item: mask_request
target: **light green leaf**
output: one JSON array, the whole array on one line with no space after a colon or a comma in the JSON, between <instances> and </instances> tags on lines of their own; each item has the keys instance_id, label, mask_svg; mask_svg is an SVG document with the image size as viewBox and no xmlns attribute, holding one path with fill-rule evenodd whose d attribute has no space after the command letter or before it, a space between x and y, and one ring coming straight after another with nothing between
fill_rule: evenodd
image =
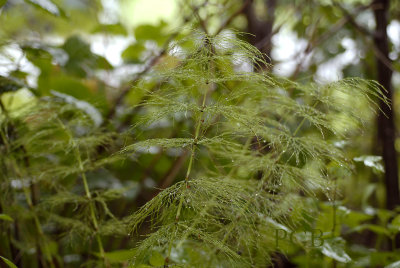
<instances>
[{"instance_id":1,"label":"light green leaf","mask_svg":"<svg viewBox=\"0 0 400 268\"><path fill-rule=\"evenodd\" d=\"M377 234L381 234L390 237L390 232L385 228L381 226L372 224L364 224L362 225L358 226L352 230L355 231L359 232L365 230L369 230Z\"/></svg>"},{"instance_id":2,"label":"light green leaf","mask_svg":"<svg viewBox=\"0 0 400 268\"><path fill-rule=\"evenodd\" d=\"M396 262L390 264L384 267L387 268L400 268L400 261L396 261Z\"/></svg>"},{"instance_id":3,"label":"light green leaf","mask_svg":"<svg viewBox=\"0 0 400 268\"><path fill-rule=\"evenodd\" d=\"M335 239L325 240L321 251L323 254L340 262L347 263L351 261L352 260L349 255L345 252L345 247L344 240L340 238L333 238Z\"/></svg>"},{"instance_id":4,"label":"light green leaf","mask_svg":"<svg viewBox=\"0 0 400 268\"><path fill-rule=\"evenodd\" d=\"M92 32L93 33L106 33L116 35L121 35L126 36L127 34L127 32L123 25L119 24L102 24L97 26Z\"/></svg>"},{"instance_id":5,"label":"light green leaf","mask_svg":"<svg viewBox=\"0 0 400 268\"><path fill-rule=\"evenodd\" d=\"M388 226L391 231L395 233L396 233L400 232L400 215L399 215L395 217Z\"/></svg>"},{"instance_id":6,"label":"light green leaf","mask_svg":"<svg viewBox=\"0 0 400 268\"><path fill-rule=\"evenodd\" d=\"M77 35L69 37L61 47L68 55L68 60L65 65L66 70L71 74L83 78L87 76L88 72L88 68L99 69L112 69L112 66L105 58L91 52L90 44Z\"/></svg>"},{"instance_id":7,"label":"light green leaf","mask_svg":"<svg viewBox=\"0 0 400 268\"><path fill-rule=\"evenodd\" d=\"M87 102L82 100L77 99L72 96L59 92L55 91L51 91L52 94L62 99L66 102L74 105L79 109L85 112L93 121L96 126L100 126L103 121L103 119L101 113L93 106Z\"/></svg>"},{"instance_id":8,"label":"light green leaf","mask_svg":"<svg viewBox=\"0 0 400 268\"><path fill-rule=\"evenodd\" d=\"M7 0L0 0L0 8L6 4L7 2Z\"/></svg>"},{"instance_id":9,"label":"light green leaf","mask_svg":"<svg viewBox=\"0 0 400 268\"><path fill-rule=\"evenodd\" d=\"M391 224L395 226L400 227L400 215L396 216L392 221Z\"/></svg>"},{"instance_id":10,"label":"light green leaf","mask_svg":"<svg viewBox=\"0 0 400 268\"><path fill-rule=\"evenodd\" d=\"M393 211L384 209L377 209L377 215L379 219L383 224L387 224L389 220L396 216Z\"/></svg>"},{"instance_id":11,"label":"light green leaf","mask_svg":"<svg viewBox=\"0 0 400 268\"><path fill-rule=\"evenodd\" d=\"M9 260L1 256L0 257L5 263L6 263L8 267L13 268L19 268Z\"/></svg>"},{"instance_id":12,"label":"light green leaf","mask_svg":"<svg viewBox=\"0 0 400 268\"><path fill-rule=\"evenodd\" d=\"M56 5L53 1L49 0L26 0L24 1L52 15L57 16L65 16L65 13L60 9L58 5Z\"/></svg>"},{"instance_id":13,"label":"light green leaf","mask_svg":"<svg viewBox=\"0 0 400 268\"><path fill-rule=\"evenodd\" d=\"M156 42L160 45L161 45L165 42L166 38L166 36L163 32L164 29L166 25L165 23L160 23L160 24L156 26L148 24L144 24L137 27L136 26L135 32L134 30L136 40L140 41L144 41L151 40Z\"/></svg>"},{"instance_id":14,"label":"light green leaf","mask_svg":"<svg viewBox=\"0 0 400 268\"><path fill-rule=\"evenodd\" d=\"M165 261L164 262L164 257L158 252L157 251L153 251L151 256L149 260L149 263L154 266L159 267L159 266L163 266Z\"/></svg>"},{"instance_id":15,"label":"light green leaf","mask_svg":"<svg viewBox=\"0 0 400 268\"><path fill-rule=\"evenodd\" d=\"M9 215L5 214L0 214L0 220L10 221L14 221L13 220Z\"/></svg>"},{"instance_id":16,"label":"light green leaf","mask_svg":"<svg viewBox=\"0 0 400 268\"><path fill-rule=\"evenodd\" d=\"M129 46L122 52L121 56L126 63L139 63L142 61L141 58L142 55L145 50L145 48L143 44L141 43L136 43Z\"/></svg>"},{"instance_id":17,"label":"light green leaf","mask_svg":"<svg viewBox=\"0 0 400 268\"><path fill-rule=\"evenodd\" d=\"M377 188L377 184L373 183L370 183L363 192L362 199L362 207L367 207L368 205L368 200L371 196L376 190Z\"/></svg>"},{"instance_id":18,"label":"light green leaf","mask_svg":"<svg viewBox=\"0 0 400 268\"><path fill-rule=\"evenodd\" d=\"M382 157L380 156L368 155L365 155L354 158L353 160L359 162L363 162L365 166L371 167L375 170L383 173L384 172L384 168L382 164L380 162L382 161Z\"/></svg>"},{"instance_id":19,"label":"light green leaf","mask_svg":"<svg viewBox=\"0 0 400 268\"><path fill-rule=\"evenodd\" d=\"M106 259L111 262L113 263L124 262L131 260L134 256L135 255L135 251L133 250L116 250L118 251L106 252L105 255ZM99 257L101 256L99 252L95 254Z\"/></svg>"},{"instance_id":20,"label":"light green leaf","mask_svg":"<svg viewBox=\"0 0 400 268\"><path fill-rule=\"evenodd\" d=\"M350 227L355 227L359 226L362 222L373 218L373 216L363 213L355 211L350 211L350 212L346 214L343 220L343 223L348 225Z\"/></svg>"}]
</instances>

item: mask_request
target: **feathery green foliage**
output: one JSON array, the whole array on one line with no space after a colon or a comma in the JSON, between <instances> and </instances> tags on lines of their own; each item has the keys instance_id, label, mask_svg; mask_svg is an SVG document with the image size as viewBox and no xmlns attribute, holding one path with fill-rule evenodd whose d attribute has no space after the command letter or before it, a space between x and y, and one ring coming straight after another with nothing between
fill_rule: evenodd
<instances>
[{"instance_id":1,"label":"feathery green foliage","mask_svg":"<svg viewBox=\"0 0 400 268\"><path fill-rule=\"evenodd\" d=\"M110 146L115 138L115 134L93 127L94 123L87 114L78 109L74 105L53 99L43 99L16 111L7 112L3 110L1 121L1 161L2 171L0 176L1 180L1 209L8 215L12 215L18 220L17 225L13 227L14 232L18 232L25 244L12 242L23 252L36 247L42 250L47 262L50 267L55 267L57 253L53 250L56 237L52 237L53 232L62 232L62 238L72 242L78 239L86 241L86 245L92 238L96 237L100 253L102 248L101 236L118 235L126 235L123 224L114 217L106 205L108 201L119 198L122 194L121 190L111 190L95 192L89 188L86 175L89 171L96 170L122 158L111 155L99 159L97 151L105 145ZM36 225L35 233L29 233L27 226ZM38 197L39 189L42 196ZM76 188L76 184L83 187Z\"/></svg>"},{"instance_id":2,"label":"feathery green foliage","mask_svg":"<svg viewBox=\"0 0 400 268\"><path fill-rule=\"evenodd\" d=\"M147 93L146 102L140 104L143 115L132 129L137 136L138 141L124 148L123 153L142 154L154 147L163 149L178 148L189 151L186 175L181 181L164 190L133 214L129 220L132 234L139 230L142 223L151 222L152 231L135 249L134 264L147 263L154 248L164 257L164 263L187 267L262 267L275 249L275 230L272 221L293 230L301 228L309 211L304 207L306 196L322 193L328 194L331 177L328 165L351 170L351 164L329 138L332 134L345 136L331 121L339 117L347 118L342 124L362 124L362 116L351 106L341 100L348 98L365 98L373 107L378 99L386 101L380 92L380 86L374 82L353 78L322 86L316 84L306 85L293 82L264 72L261 68L268 65L260 52L246 42L239 40L236 33L226 32L213 36L195 32L169 48L169 54L178 55L180 62L173 69L160 66L144 79L143 83L150 81L160 82L159 89ZM188 128L176 134L175 138L165 137L161 132L151 139L144 133L163 120L169 122L185 122ZM319 135L302 131L305 124L319 131ZM252 66L252 70L241 70L240 65L246 63Z\"/></svg>"}]
</instances>

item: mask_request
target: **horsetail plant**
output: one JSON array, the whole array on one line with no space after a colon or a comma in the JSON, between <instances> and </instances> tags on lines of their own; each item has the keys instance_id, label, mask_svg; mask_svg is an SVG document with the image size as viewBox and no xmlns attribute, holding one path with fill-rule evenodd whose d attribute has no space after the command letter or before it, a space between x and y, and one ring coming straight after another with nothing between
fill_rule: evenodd
<instances>
[{"instance_id":1,"label":"horsetail plant","mask_svg":"<svg viewBox=\"0 0 400 268\"><path fill-rule=\"evenodd\" d=\"M187 267L260 267L271 260L271 255L275 250L275 228L280 225L292 230L301 227L309 213L305 204L307 197L322 193L329 195L327 188L331 183L330 166L351 170L351 163L344 156L341 150L333 145L333 138L346 137L341 130L345 125L362 124L362 117L353 106L343 101L349 98L367 100L373 108L377 99L386 100L381 93L381 88L377 83L356 78L351 78L325 85L312 84L306 85L290 81L265 72L261 68L268 65L260 52L231 32L223 32L216 36L199 33L194 33L170 47L169 53L180 60L173 68L160 66L142 81L142 85L151 81L160 85L156 90L147 93L145 102L141 103L143 114L132 128L138 141L126 147L123 152L138 155L155 146L164 150L179 149L182 154L187 150L189 157L185 174L179 182L164 190L133 214L129 220L132 235L141 229L141 224L150 222L152 230L138 245L135 251L134 264L143 264L158 256L159 264ZM153 127L162 122L185 122L186 128L172 139L158 132L153 139L148 139ZM311 128L317 129L320 135L307 131Z\"/></svg>"},{"instance_id":2,"label":"horsetail plant","mask_svg":"<svg viewBox=\"0 0 400 268\"><path fill-rule=\"evenodd\" d=\"M62 263L55 247L55 239L62 234L61 238L66 239L62 244L68 245L68 241L72 243L78 239L86 241L83 245L91 241L91 237L95 237L100 257L105 266L109 266L105 257L101 236L124 231L121 227L112 232L111 226L122 226L107 208L106 201L117 198L123 193L112 189L93 195L89 187L86 174L116 160L114 156L97 159L91 159L97 156L96 149L105 144L110 145L113 139L114 133L103 133L96 129L92 131L93 122L87 115L73 105L66 103L61 99L43 99L33 103L22 109L12 112L6 112L3 104L3 115L1 128L2 146L1 163L2 167L1 178L2 193L1 198L1 213L8 215L15 220L14 225L8 226L8 231L10 235L8 239L9 247L2 250L10 252L12 257L17 252L23 255L32 255L31 251L32 247L38 255L37 263L38 267L56 267ZM84 191L82 196L80 189L72 188L80 176ZM22 267L27 267L33 264L24 263L30 259L23 258L24 262L16 263ZM37 233L30 233L28 226L33 223Z\"/></svg>"}]
</instances>

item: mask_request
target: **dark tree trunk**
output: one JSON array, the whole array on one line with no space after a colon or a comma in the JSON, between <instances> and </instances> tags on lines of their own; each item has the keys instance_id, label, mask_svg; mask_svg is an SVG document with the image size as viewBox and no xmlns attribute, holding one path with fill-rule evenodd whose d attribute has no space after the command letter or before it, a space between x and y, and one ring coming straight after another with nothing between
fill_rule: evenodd
<instances>
[{"instance_id":1,"label":"dark tree trunk","mask_svg":"<svg viewBox=\"0 0 400 268\"><path fill-rule=\"evenodd\" d=\"M253 5L255 1L251 1L244 10L245 15L248 23L247 28L247 32L253 35L248 40L248 42L255 46L264 54L264 58L267 63L271 63L272 38L274 34L273 26L274 24L275 16L274 16L277 3L277 0L264 0L264 3L267 10L267 14L266 18L262 19L258 19ZM296 266L292 263L283 255L277 252L273 255L273 261L269 267L283 267L287 268ZM252 142L253 144L252 149L258 151L262 153L266 153L270 150L268 146L263 150L259 147L256 136L254 137ZM257 176L258 180L262 178L263 174L261 171L258 171ZM264 68L268 68L268 66L264 66Z\"/></svg>"},{"instance_id":2,"label":"dark tree trunk","mask_svg":"<svg viewBox=\"0 0 400 268\"><path fill-rule=\"evenodd\" d=\"M248 40L251 44L257 47L265 56L265 60L269 63L271 63L271 51L272 45L271 41L273 34L273 26L275 17L274 16L277 0L265 0L265 5L267 9L267 17L262 20L258 19L253 5L254 1L247 5L244 11L248 24L247 27L247 32L253 35Z\"/></svg>"},{"instance_id":3,"label":"dark tree trunk","mask_svg":"<svg viewBox=\"0 0 400 268\"><path fill-rule=\"evenodd\" d=\"M394 114L392 108L392 103L389 106L382 102L381 101L380 107L386 116L381 112L378 119L378 138L382 147L382 152L385 169L385 179L387 200L386 207L391 210L400 204L399 185L398 178L398 169L397 156L394 144L395 140L395 135ZM378 81L387 91L384 93L388 99L392 102L393 100L393 90L391 85L392 71L390 66L387 30L388 20L389 0L375 0L373 4L376 26L374 41L377 51L376 55Z\"/></svg>"}]
</instances>

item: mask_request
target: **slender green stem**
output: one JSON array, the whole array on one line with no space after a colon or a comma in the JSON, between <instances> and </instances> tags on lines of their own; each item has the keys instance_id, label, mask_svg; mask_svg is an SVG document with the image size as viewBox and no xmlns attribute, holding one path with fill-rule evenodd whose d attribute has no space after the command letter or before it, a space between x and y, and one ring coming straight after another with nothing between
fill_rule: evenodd
<instances>
[{"instance_id":1,"label":"slender green stem","mask_svg":"<svg viewBox=\"0 0 400 268\"><path fill-rule=\"evenodd\" d=\"M337 225L336 218L337 211L336 200L337 182L337 180L335 177L334 179L334 185L332 202L333 204L333 215L332 237L336 236L335 235L336 225ZM335 259L334 258L332 264L333 268L335 268L337 267L337 263Z\"/></svg>"},{"instance_id":2,"label":"slender green stem","mask_svg":"<svg viewBox=\"0 0 400 268\"><path fill-rule=\"evenodd\" d=\"M306 117L304 117L296 129L293 134L293 136L296 136L298 132L302 126L305 122L306 121ZM312 107L313 108L315 108L318 103L318 101L316 101Z\"/></svg>"},{"instance_id":3,"label":"slender green stem","mask_svg":"<svg viewBox=\"0 0 400 268\"><path fill-rule=\"evenodd\" d=\"M204 110L206 103L208 92L210 90L210 86L208 81L207 80L206 85L205 92L203 96L200 111L200 115L199 119L196 124L194 137L191 149L191 153L187 170L186 172L185 181L186 186L185 189L189 189L189 180L192 169L193 164L195 155L195 151L197 147L197 144L200 133L201 126L204 121L203 119L204 115ZM183 204L184 198L184 194L181 194L177 211L175 219L177 224L179 220ZM168 255L166 259L168 260L170 256L170 252L172 247L172 238L169 245L169 248Z\"/></svg>"},{"instance_id":4,"label":"slender green stem","mask_svg":"<svg viewBox=\"0 0 400 268\"><path fill-rule=\"evenodd\" d=\"M98 245L101 257L107 266L106 262L104 248L102 243L101 238L98 232L99 231L98 227L98 223L95 211L94 205L92 202L92 198L90 190L88 184L85 172L84 171L83 165L80 154L78 146L74 143L75 152L78 163L81 171L81 175L86 195L89 200L89 205L90 213L92 220L92 222L96 232L96 238Z\"/></svg>"},{"instance_id":5,"label":"slender green stem","mask_svg":"<svg viewBox=\"0 0 400 268\"><path fill-rule=\"evenodd\" d=\"M185 178L185 181L188 182L192 167L193 163L194 155L195 154L194 151L195 150L194 146L192 146L191 155L190 157L188 166Z\"/></svg>"},{"instance_id":6,"label":"slender green stem","mask_svg":"<svg viewBox=\"0 0 400 268\"><path fill-rule=\"evenodd\" d=\"M65 126L59 118L58 120L68 136L70 141L71 142L74 149L75 156L78 163L84 187L86 197L88 198L89 202L90 218L91 216L92 223L96 232L96 239L99 249L101 258L102 258L105 265L107 267L109 266L105 256L105 253L101 238L98 232L99 230L99 225L97 220L96 213L94 205L92 201L92 197L86 176L79 148L79 146L74 140L72 135L68 129Z\"/></svg>"},{"instance_id":7,"label":"slender green stem","mask_svg":"<svg viewBox=\"0 0 400 268\"><path fill-rule=\"evenodd\" d=\"M32 200L33 193L30 188L23 185L23 190L29 208L32 212L35 225L36 229L43 241L43 248L45 256L50 265L51 268L54 268L55 266L53 259L50 253L50 251L46 242L46 238L41 226L40 221L37 215L34 210L34 204ZM22 174L14 158L11 163L15 173L18 177L22 178ZM2 131L0 131L2 139L4 143L7 153L10 153L10 146L6 137ZM10 119L9 113L0 99L0 110L4 112L6 119ZM29 161L26 161L25 163L27 170L29 167ZM14 127L11 121L9 126ZM39 240L37 241L39 248L40 246ZM24 146L21 147L25 150ZM26 157L28 156L23 156Z\"/></svg>"},{"instance_id":8,"label":"slender green stem","mask_svg":"<svg viewBox=\"0 0 400 268\"><path fill-rule=\"evenodd\" d=\"M336 218L337 211L336 200L337 182L336 178L334 178L334 185L332 203L333 214L332 223L332 236L336 235L335 234L335 230L337 225Z\"/></svg>"},{"instance_id":9,"label":"slender green stem","mask_svg":"<svg viewBox=\"0 0 400 268\"><path fill-rule=\"evenodd\" d=\"M23 186L23 191L29 208L32 212L35 225L37 231L39 235L43 240L43 248L45 256L51 267L53 268L56 266L55 265L51 256L48 246L46 242L45 235L41 227L40 221L36 214L34 210L34 205L32 201L31 194L32 196L31 191L29 187ZM12 163L13 168L16 174L21 178L22 176L17 164L16 165L15 160ZM38 244L39 246L39 241Z\"/></svg>"},{"instance_id":10,"label":"slender green stem","mask_svg":"<svg viewBox=\"0 0 400 268\"><path fill-rule=\"evenodd\" d=\"M191 150L191 155L189 161L188 167L186 173L185 179L186 185L186 190L189 186L189 179L191 172L193 164L197 143L199 136L201 126L203 119L204 109L206 101L208 91L206 91L203 97L200 117L197 123L196 124L195 134ZM183 193L180 198L180 203L179 201L178 209L175 218L177 222L179 219L183 203L184 197Z\"/></svg>"}]
</instances>

